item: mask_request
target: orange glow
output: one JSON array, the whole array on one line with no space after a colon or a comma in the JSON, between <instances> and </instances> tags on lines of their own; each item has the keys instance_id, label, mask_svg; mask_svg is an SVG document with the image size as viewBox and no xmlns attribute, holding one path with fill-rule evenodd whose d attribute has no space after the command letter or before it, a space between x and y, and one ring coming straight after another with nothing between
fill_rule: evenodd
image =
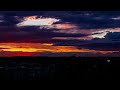
<instances>
[{"instance_id":1,"label":"orange glow","mask_svg":"<svg viewBox=\"0 0 120 90\"><path fill-rule=\"evenodd\" d=\"M46 52L53 53L66 53L77 52L75 53L89 52L94 54L98 53L105 54L114 52L112 51L100 51L85 49L79 49L74 46L53 46L53 44L49 43L51 44L47 43L42 43L44 44L40 43L1 43L0 46L0 51L3 52L10 52L15 54L16 51L16 56L19 55L17 56L21 55L22 56L23 54L23 57L25 52L25 56L33 55L31 54L33 53L37 53L41 52L42 53Z\"/></svg>"},{"instance_id":2,"label":"orange glow","mask_svg":"<svg viewBox=\"0 0 120 90\"><path fill-rule=\"evenodd\" d=\"M27 17L24 17L24 20L34 20L38 17L36 16L31 16Z\"/></svg>"},{"instance_id":3,"label":"orange glow","mask_svg":"<svg viewBox=\"0 0 120 90\"><path fill-rule=\"evenodd\" d=\"M54 53L59 52L87 52L90 50L80 49L75 48L77 47L71 46L51 46L54 44L51 44L47 43L49 44L45 43L41 44L42 43L1 43L0 45L1 51L5 51L16 52L20 51L18 52L50 52Z\"/></svg>"},{"instance_id":4,"label":"orange glow","mask_svg":"<svg viewBox=\"0 0 120 90\"><path fill-rule=\"evenodd\" d=\"M54 27L58 29L68 29L79 28L77 26L73 24L69 24L65 23L66 24L56 24L52 27Z\"/></svg>"}]
</instances>

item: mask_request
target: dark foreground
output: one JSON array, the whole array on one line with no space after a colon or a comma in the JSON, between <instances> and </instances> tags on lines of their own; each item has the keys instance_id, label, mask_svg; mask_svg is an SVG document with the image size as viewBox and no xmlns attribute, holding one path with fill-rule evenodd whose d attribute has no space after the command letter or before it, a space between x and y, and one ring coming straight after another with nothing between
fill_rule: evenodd
<instances>
[{"instance_id":1,"label":"dark foreground","mask_svg":"<svg viewBox=\"0 0 120 90\"><path fill-rule=\"evenodd\" d=\"M103 81L112 80L116 80L120 79L120 62L119 60L120 58L84 58L78 57L60 58L53 58L43 57L45 58L39 57L34 58L30 57L16 57L12 58L0 58L0 80L65 80L74 80L78 81L83 80L85 81L90 80L105 80Z\"/></svg>"}]
</instances>

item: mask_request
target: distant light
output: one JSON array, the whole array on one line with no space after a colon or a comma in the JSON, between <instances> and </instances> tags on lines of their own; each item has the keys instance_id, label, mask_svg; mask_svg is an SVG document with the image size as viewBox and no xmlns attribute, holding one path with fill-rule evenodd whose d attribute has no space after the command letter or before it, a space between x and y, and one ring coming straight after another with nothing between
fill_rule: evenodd
<instances>
[{"instance_id":1,"label":"distant light","mask_svg":"<svg viewBox=\"0 0 120 90\"><path fill-rule=\"evenodd\" d=\"M21 66L21 68L25 68L25 66Z\"/></svg>"},{"instance_id":2,"label":"distant light","mask_svg":"<svg viewBox=\"0 0 120 90\"><path fill-rule=\"evenodd\" d=\"M107 60L107 62L110 62L110 60Z\"/></svg>"},{"instance_id":3,"label":"distant light","mask_svg":"<svg viewBox=\"0 0 120 90\"><path fill-rule=\"evenodd\" d=\"M35 76L34 72L33 74L33 78Z\"/></svg>"}]
</instances>

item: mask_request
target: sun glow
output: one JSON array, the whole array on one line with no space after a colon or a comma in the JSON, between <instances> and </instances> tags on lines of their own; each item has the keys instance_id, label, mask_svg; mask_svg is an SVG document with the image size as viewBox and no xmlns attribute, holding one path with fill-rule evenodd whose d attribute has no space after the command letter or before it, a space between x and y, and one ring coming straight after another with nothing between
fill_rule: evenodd
<instances>
[{"instance_id":1,"label":"sun glow","mask_svg":"<svg viewBox=\"0 0 120 90\"><path fill-rule=\"evenodd\" d=\"M54 46L53 44L49 43L42 43L44 44L40 43L1 43L0 46L0 52L7 52L16 53L14 52L19 53L17 52L21 53L19 52L24 53L30 53L28 54L35 53L42 53L46 52L53 53L71 53L75 52L80 53L86 52L84 53L89 52L94 54L98 53L105 54L114 52L112 51L99 51L86 49L82 48L83 49L78 49L77 47L73 46Z\"/></svg>"}]
</instances>

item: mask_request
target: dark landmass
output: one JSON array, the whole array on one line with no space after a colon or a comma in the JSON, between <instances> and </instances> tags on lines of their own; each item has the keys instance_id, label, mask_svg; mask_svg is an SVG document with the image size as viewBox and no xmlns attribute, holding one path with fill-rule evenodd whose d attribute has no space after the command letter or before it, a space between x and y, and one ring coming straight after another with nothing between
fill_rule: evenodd
<instances>
[{"instance_id":1,"label":"dark landmass","mask_svg":"<svg viewBox=\"0 0 120 90\"><path fill-rule=\"evenodd\" d=\"M61 80L65 81L70 80L80 81L97 80L102 80L107 81L112 79L114 80L118 80L120 75L119 73L120 71L120 58L113 58L101 57L97 58L87 57L55 57L57 58L49 57L1 57L0 60L0 80Z\"/></svg>"}]
</instances>

